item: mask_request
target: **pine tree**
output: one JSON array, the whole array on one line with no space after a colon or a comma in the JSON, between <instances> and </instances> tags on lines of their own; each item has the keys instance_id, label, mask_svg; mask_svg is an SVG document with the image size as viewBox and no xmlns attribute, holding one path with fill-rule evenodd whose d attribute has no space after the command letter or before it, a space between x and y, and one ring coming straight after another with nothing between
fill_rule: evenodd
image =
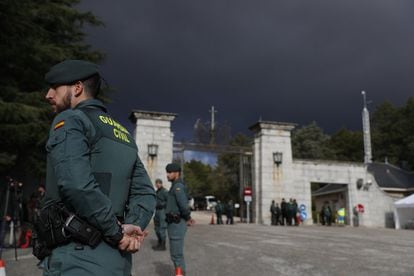
<instances>
[{"instance_id":1,"label":"pine tree","mask_svg":"<svg viewBox=\"0 0 414 276\"><path fill-rule=\"evenodd\" d=\"M84 59L96 62L103 60L103 54L98 51L94 51L85 41L84 25L99 26L103 24L90 12L82 12L76 9L76 5L80 2L75 0L38 0L34 1L24 0L2 0L0 4L0 61L0 120L0 176L11 175L18 178L45 177L45 152L44 148L48 133L49 126L53 115L44 98L47 87L44 81L44 75L52 65L66 59Z\"/></svg>"}]
</instances>

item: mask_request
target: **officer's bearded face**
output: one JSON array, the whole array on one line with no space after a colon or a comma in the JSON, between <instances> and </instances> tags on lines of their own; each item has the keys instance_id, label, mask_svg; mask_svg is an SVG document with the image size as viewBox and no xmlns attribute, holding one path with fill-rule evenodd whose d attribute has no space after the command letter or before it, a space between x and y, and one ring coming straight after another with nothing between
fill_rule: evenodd
<instances>
[{"instance_id":1,"label":"officer's bearded face","mask_svg":"<svg viewBox=\"0 0 414 276\"><path fill-rule=\"evenodd\" d=\"M178 172L167 172L167 177L168 181L174 181L178 179L180 175L180 173Z\"/></svg>"},{"instance_id":2,"label":"officer's bearded face","mask_svg":"<svg viewBox=\"0 0 414 276\"><path fill-rule=\"evenodd\" d=\"M58 86L54 86L50 88L46 96L46 98L51 106L53 110L53 112L58 113L71 108L72 93L71 92L70 86L66 85L62 85Z\"/></svg>"}]
</instances>

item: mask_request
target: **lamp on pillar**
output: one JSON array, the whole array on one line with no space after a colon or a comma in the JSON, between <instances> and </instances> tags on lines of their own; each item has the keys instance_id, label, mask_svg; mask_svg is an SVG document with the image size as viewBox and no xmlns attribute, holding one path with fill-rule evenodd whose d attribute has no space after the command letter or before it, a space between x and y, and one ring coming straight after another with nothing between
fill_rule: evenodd
<instances>
[{"instance_id":1,"label":"lamp on pillar","mask_svg":"<svg viewBox=\"0 0 414 276\"><path fill-rule=\"evenodd\" d=\"M155 158L158 154L158 145L156 144L148 144L148 154L151 158Z\"/></svg>"},{"instance_id":2,"label":"lamp on pillar","mask_svg":"<svg viewBox=\"0 0 414 276\"><path fill-rule=\"evenodd\" d=\"M283 153L281 152L273 152L273 159L274 163L278 166L281 164L282 164L283 157Z\"/></svg>"}]
</instances>

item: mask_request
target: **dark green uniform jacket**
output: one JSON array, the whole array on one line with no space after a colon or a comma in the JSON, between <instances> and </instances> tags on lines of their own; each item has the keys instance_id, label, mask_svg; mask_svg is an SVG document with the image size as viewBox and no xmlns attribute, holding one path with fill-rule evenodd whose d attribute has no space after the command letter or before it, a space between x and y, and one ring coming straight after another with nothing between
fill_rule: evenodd
<instances>
[{"instance_id":1,"label":"dark green uniform jacket","mask_svg":"<svg viewBox=\"0 0 414 276\"><path fill-rule=\"evenodd\" d=\"M177 179L177 180L173 182L171 187L169 191L167 205L166 210L166 214L178 214L187 221L191 218L191 211L189 207L188 200L188 195L186 187L181 179Z\"/></svg>"},{"instance_id":2,"label":"dark green uniform jacket","mask_svg":"<svg viewBox=\"0 0 414 276\"><path fill-rule=\"evenodd\" d=\"M174 264L175 268L181 267L185 275L186 267L184 257L184 239L187 228L186 222L191 218L190 213L191 213L188 202L188 195L187 190L181 179L177 179L177 180L173 182L171 187L169 191L166 212L167 216L169 214L179 215L181 218L178 223L168 223L168 233L170 244L170 252L171 258Z\"/></svg>"},{"instance_id":3,"label":"dark green uniform jacket","mask_svg":"<svg viewBox=\"0 0 414 276\"><path fill-rule=\"evenodd\" d=\"M156 191L156 208L157 210L164 209L166 208L168 196L168 191L163 187L162 187Z\"/></svg>"},{"instance_id":4,"label":"dark green uniform jacket","mask_svg":"<svg viewBox=\"0 0 414 276\"><path fill-rule=\"evenodd\" d=\"M61 200L67 208L86 220L97 228L106 236L113 236L118 231L117 219L124 218L126 223L132 223L145 229L153 214L155 206L155 191L143 165L138 157L136 144L127 130L108 115L105 107L99 100L90 99L82 102L73 109L67 110L57 115L53 122L46 147L47 157L46 202L52 200Z\"/></svg>"},{"instance_id":5,"label":"dark green uniform jacket","mask_svg":"<svg viewBox=\"0 0 414 276\"><path fill-rule=\"evenodd\" d=\"M157 202L156 207L156 211L154 217L154 222L155 230L159 243L165 243L166 237L166 232L167 226L165 209L167 204L168 195L168 191L163 187L159 188L156 193Z\"/></svg>"}]
</instances>

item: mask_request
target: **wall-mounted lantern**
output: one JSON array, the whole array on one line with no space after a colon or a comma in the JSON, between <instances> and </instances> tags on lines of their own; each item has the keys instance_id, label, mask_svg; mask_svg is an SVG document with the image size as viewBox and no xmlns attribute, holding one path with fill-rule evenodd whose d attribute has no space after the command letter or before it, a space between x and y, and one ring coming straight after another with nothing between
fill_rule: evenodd
<instances>
[{"instance_id":1,"label":"wall-mounted lantern","mask_svg":"<svg viewBox=\"0 0 414 276\"><path fill-rule=\"evenodd\" d=\"M358 190L361 190L361 187L364 191L368 191L370 187L372 185L372 181L373 180L369 179L364 183L364 180L362 178L358 178L360 179L357 179L356 185Z\"/></svg>"},{"instance_id":2,"label":"wall-mounted lantern","mask_svg":"<svg viewBox=\"0 0 414 276\"><path fill-rule=\"evenodd\" d=\"M156 157L158 154L158 145L156 144L148 144L148 155L152 158Z\"/></svg>"},{"instance_id":3,"label":"wall-mounted lantern","mask_svg":"<svg viewBox=\"0 0 414 276\"><path fill-rule=\"evenodd\" d=\"M360 179L357 179L356 185L358 190L359 190L363 187L364 183L364 180L362 178L358 178Z\"/></svg>"},{"instance_id":4,"label":"wall-mounted lantern","mask_svg":"<svg viewBox=\"0 0 414 276\"><path fill-rule=\"evenodd\" d=\"M281 164L282 164L283 157L283 153L281 152L274 152L273 155L273 159L274 163L278 166Z\"/></svg>"}]
</instances>

